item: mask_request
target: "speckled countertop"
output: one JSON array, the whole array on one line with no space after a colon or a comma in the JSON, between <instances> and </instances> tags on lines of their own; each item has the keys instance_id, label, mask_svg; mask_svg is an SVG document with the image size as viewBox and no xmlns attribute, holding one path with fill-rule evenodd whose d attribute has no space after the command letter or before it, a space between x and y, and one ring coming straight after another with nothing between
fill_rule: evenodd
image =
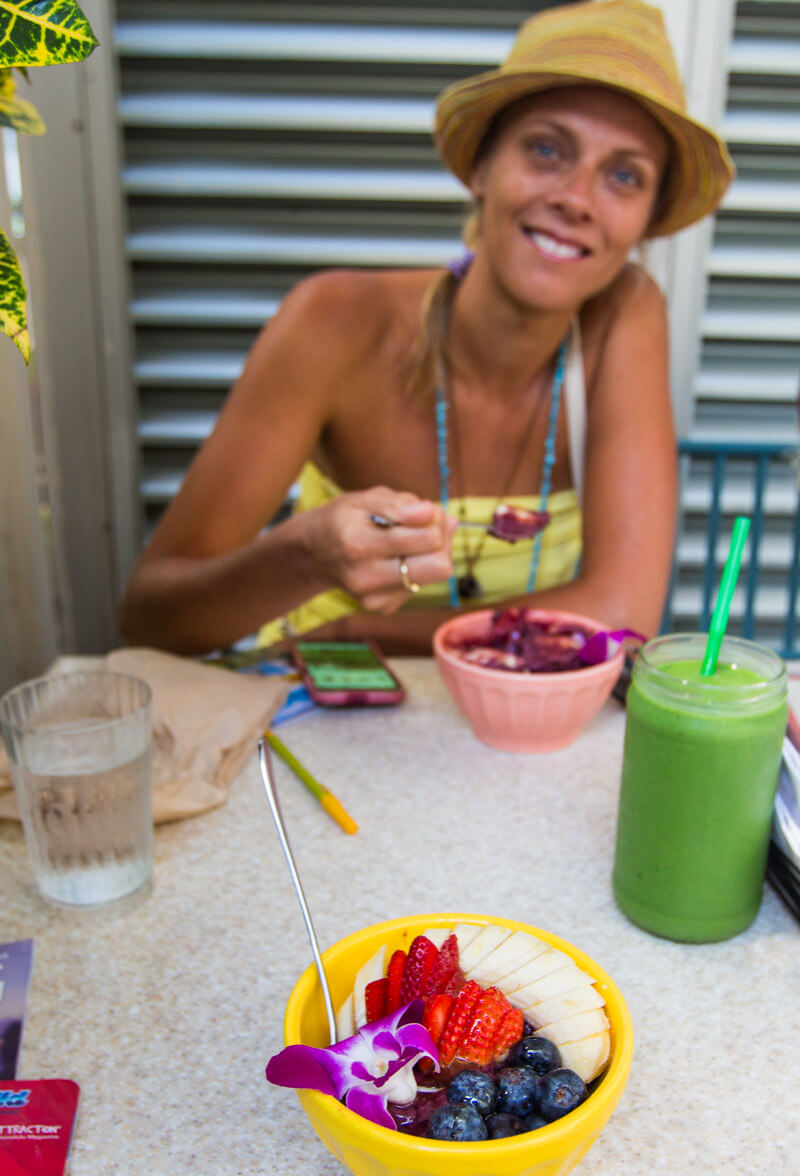
<instances>
[{"instance_id":1,"label":"speckled countertop","mask_svg":"<svg viewBox=\"0 0 800 1176\"><path fill-rule=\"evenodd\" d=\"M800 929L769 887L755 925L733 941L690 947L651 937L625 921L609 889L625 714L612 700L571 748L544 756L502 754L475 741L429 662L412 659L395 663L408 688L408 702L394 711L319 712L284 727L281 733L301 760L329 786L361 825L356 837L343 834L281 763L276 769L285 820L322 947L364 925L409 913L457 910L501 914L546 928L583 948L615 978L628 1002L637 1035L630 1083L606 1130L577 1170L586 1176L797 1175L800 1171ZM265 799L254 754L220 810L156 830L154 887L151 894L122 913L72 916L48 908L36 895L21 830L0 822L0 941L33 937L36 954L18 1077L72 1077L82 1092L69 1176L339 1176L344 1170L315 1137L292 1092L266 1086L263 1065L281 1045L282 1009L294 981L310 960L305 932Z\"/></svg>"}]
</instances>

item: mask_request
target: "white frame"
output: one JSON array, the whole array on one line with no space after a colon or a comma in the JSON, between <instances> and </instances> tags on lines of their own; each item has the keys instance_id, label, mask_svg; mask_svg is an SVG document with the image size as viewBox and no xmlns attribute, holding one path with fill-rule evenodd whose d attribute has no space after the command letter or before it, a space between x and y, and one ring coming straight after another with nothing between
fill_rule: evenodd
<instances>
[{"instance_id":1,"label":"white frame","mask_svg":"<svg viewBox=\"0 0 800 1176\"><path fill-rule=\"evenodd\" d=\"M0 535L0 694L21 680L38 674L55 656L57 644L50 580L34 479L35 463L27 374L21 354L5 336L0 336ZM0 224L16 248L20 244L10 237L11 210L6 194L3 155L0 151Z\"/></svg>"},{"instance_id":2,"label":"white frame","mask_svg":"<svg viewBox=\"0 0 800 1176\"><path fill-rule=\"evenodd\" d=\"M673 404L678 436L687 436L692 425L694 402L693 392L698 368L708 281L706 263L712 242L713 218L709 217L667 241L653 246L653 265L668 301L671 332L671 381ZM722 126L727 90L727 59L734 28L735 0L654 0L663 11L686 91L689 113L695 118L719 132Z\"/></svg>"},{"instance_id":3,"label":"white frame","mask_svg":"<svg viewBox=\"0 0 800 1176\"><path fill-rule=\"evenodd\" d=\"M122 200L119 184L120 162L110 0L82 0L82 6L101 44L86 62L32 71L32 99L48 125L45 137L19 136L23 181L27 257L30 274L28 307L35 338L35 370L40 395L52 515L52 534L61 652L100 653L118 644L116 605L138 548L135 415Z\"/></svg>"}]
</instances>

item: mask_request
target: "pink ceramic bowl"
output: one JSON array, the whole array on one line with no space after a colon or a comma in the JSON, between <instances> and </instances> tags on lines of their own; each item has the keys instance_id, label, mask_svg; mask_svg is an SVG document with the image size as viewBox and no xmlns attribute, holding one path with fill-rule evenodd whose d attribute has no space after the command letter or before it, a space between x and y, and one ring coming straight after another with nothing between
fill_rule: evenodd
<instances>
[{"instance_id":1,"label":"pink ceramic bowl","mask_svg":"<svg viewBox=\"0 0 800 1176\"><path fill-rule=\"evenodd\" d=\"M494 609L487 609L468 613L445 622L434 634L434 654L441 674L454 700L467 719L475 735L485 743L501 750L524 752L546 752L563 748L573 741L604 704L623 668L624 652L622 648L608 661L577 670L549 673L525 673L485 668L465 661L458 653L459 644L487 634ZM563 611L533 609L528 611L533 618L578 625L593 633L608 627L595 619Z\"/></svg>"}]
</instances>

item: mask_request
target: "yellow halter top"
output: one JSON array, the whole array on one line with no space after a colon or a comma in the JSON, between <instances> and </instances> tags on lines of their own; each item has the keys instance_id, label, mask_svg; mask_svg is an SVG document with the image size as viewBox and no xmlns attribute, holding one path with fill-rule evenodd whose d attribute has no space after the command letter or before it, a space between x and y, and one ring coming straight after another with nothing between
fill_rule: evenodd
<instances>
[{"instance_id":1,"label":"yellow halter top","mask_svg":"<svg viewBox=\"0 0 800 1176\"><path fill-rule=\"evenodd\" d=\"M564 395L574 488L550 493L547 506L551 521L542 533L539 562L535 584L536 591L572 581L576 573L582 549L582 518L579 497L582 483L585 406L584 376L577 321L572 329L564 379ZM511 544L487 534L475 569L482 588L481 604L492 605L525 592L533 539ZM262 647L281 640L289 632L300 634L361 610L357 601L341 589L332 589L318 595L261 628L257 639ZM343 492L311 462L307 462L298 477L298 495L292 510L294 514L323 505ZM497 504L496 498L472 497L450 499L449 512L467 521L489 523ZM403 610L451 608L447 581L422 586L404 605ZM451 550L456 577L467 571L467 557L481 540L467 529L456 529ZM534 496L507 497L508 504L534 511L540 509L540 497Z\"/></svg>"}]
</instances>

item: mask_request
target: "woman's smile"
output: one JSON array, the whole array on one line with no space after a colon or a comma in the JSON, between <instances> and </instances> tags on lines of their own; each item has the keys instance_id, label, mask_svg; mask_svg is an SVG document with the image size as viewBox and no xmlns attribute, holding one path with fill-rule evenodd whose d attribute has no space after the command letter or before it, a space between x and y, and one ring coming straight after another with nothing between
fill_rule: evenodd
<instances>
[{"instance_id":1,"label":"woman's smile","mask_svg":"<svg viewBox=\"0 0 800 1176\"><path fill-rule=\"evenodd\" d=\"M550 261L559 263L580 261L589 256L591 251L579 242L542 229L532 228L524 225L520 227L524 235L542 257Z\"/></svg>"}]
</instances>

